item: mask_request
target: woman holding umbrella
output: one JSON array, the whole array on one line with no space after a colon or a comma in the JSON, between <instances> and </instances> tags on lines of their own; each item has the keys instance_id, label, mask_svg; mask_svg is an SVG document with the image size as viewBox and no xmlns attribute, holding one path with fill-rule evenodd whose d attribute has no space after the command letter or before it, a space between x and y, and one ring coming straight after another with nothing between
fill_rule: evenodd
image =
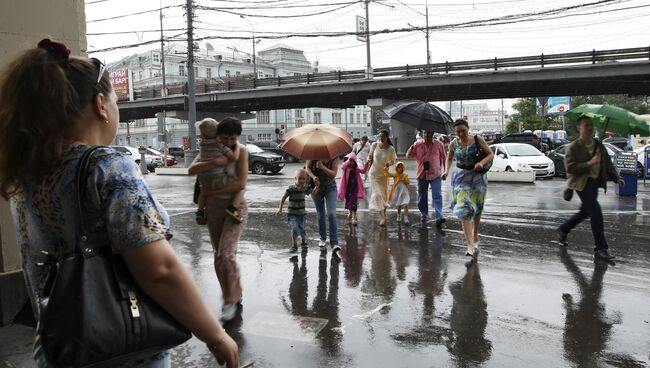
<instances>
[{"instance_id":1,"label":"woman holding umbrella","mask_svg":"<svg viewBox=\"0 0 650 368\"><path fill-rule=\"evenodd\" d=\"M318 187L318 190L312 194L312 199L317 211L317 220L320 239L319 246L322 250L327 245L327 222L329 222L329 233L330 245L335 255L339 256L340 247L338 244L338 225L336 216L337 192L337 185L335 179L339 165L338 158L328 160L307 160L306 165L307 173Z\"/></svg>"},{"instance_id":2,"label":"woman holding umbrella","mask_svg":"<svg viewBox=\"0 0 650 368\"><path fill-rule=\"evenodd\" d=\"M369 207L370 211L379 211L381 217L379 225L383 227L386 223L386 210L388 206L388 179L384 173L384 168L393 165L397 158L396 152L389 138L389 132L385 130L381 130L378 136L379 141L372 144L368 160L368 164L371 181L371 186L372 194L370 198Z\"/></svg>"}]
</instances>

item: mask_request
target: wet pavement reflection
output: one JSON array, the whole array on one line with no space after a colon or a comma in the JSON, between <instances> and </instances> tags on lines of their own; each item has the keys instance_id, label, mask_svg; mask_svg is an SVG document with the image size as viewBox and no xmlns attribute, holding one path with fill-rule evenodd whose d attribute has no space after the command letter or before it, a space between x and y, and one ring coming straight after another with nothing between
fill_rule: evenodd
<instances>
[{"instance_id":1,"label":"wet pavement reflection","mask_svg":"<svg viewBox=\"0 0 650 368\"><path fill-rule=\"evenodd\" d=\"M468 261L459 222L451 217L443 229L413 221L411 227L397 224L392 210L387 227L378 227L379 218L361 207L358 227L348 224L344 211L339 211L339 235L342 247L340 260L318 247L313 205L307 200L307 251L294 255L289 252L291 240L286 218L275 216L280 194L290 183L294 168L290 165L280 175L251 176L247 195L250 205L249 223L242 237L238 256L244 290L243 308L236 319L224 327L240 346L242 366L261 367L650 367L650 248L650 192L640 184L637 198L616 197L612 191L601 197L609 246L618 257L616 264L594 262L591 252L592 237L587 222L572 232L568 249L555 242L554 229L577 208L578 203L561 201L564 180L541 181L531 184L490 183L482 230L482 251L477 263ZM191 270L216 315L220 312L222 301L212 262L212 250L206 228L195 224L191 202L192 178L152 176L147 178L155 195L171 214L174 233L173 246ZM187 367L218 366L201 341L193 339L173 351L174 366ZM443 197L448 204L449 184L443 185Z\"/></svg>"}]
</instances>

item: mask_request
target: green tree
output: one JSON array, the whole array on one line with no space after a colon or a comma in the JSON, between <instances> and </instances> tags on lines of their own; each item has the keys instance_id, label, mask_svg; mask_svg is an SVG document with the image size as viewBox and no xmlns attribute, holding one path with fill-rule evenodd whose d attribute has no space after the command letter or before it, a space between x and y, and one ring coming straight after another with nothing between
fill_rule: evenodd
<instances>
[{"instance_id":1,"label":"green tree","mask_svg":"<svg viewBox=\"0 0 650 368\"><path fill-rule=\"evenodd\" d=\"M616 95L594 95L592 96L577 96L573 98L572 106L578 106L586 103L591 104L605 104L614 105L620 107L637 114L646 114L650 113L650 96L638 96Z\"/></svg>"},{"instance_id":2,"label":"green tree","mask_svg":"<svg viewBox=\"0 0 650 368\"><path fill-rule=\"evenodd\" d=\"M520 117L523 124L523 130L557 130L562 129L562 117L550 116L541 116L537 115L536 102L536 98L524 98L517 100L512 106L517 112L511 115L507 124L506 125L506 133L511 133L518 132Z\"/></svg>"}]
</instances>

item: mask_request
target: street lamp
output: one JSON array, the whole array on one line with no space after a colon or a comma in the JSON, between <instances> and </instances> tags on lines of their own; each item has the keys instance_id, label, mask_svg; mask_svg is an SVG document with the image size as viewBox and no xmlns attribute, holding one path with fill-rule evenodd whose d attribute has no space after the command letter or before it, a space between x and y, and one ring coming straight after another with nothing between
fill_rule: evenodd
<instances>
[{"instance_id":1,"label":"street lamp","mask_svg":"<svg viewBox=\"0 0 650 368\"><path fill-rule=\"evenodd\" d=\"M256 46L254 28L252 22L247 18L243 15L240 15L240 19L241 18L245 20L250 24L251 28L253 48L252 63L253 61L253 70L254 78L257 79L258 75L257 76L256 61L256 57L255 44Z\"/></svg>"}]
</instances>

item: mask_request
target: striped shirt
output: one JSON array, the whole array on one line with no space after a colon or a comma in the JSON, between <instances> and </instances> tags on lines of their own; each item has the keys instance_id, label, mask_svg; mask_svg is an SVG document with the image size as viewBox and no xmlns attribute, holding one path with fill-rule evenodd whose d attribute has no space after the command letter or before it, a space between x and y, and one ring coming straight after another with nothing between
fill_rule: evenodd
<instances>
[{"instance_id":1,"label":"striped shirt","mask_svg":"<svg viewBox=\"0 0 650 368\"><path fill-rule=\"evenodd\" d=\"M311 194L312 188L305 184L301 187L296 186L298 185L293 184L287 188L285 194L289 200L288 211L288 215L292 215L303 216L306 214L305 205L305 194Z\"/></svg>"}]
</instances>

